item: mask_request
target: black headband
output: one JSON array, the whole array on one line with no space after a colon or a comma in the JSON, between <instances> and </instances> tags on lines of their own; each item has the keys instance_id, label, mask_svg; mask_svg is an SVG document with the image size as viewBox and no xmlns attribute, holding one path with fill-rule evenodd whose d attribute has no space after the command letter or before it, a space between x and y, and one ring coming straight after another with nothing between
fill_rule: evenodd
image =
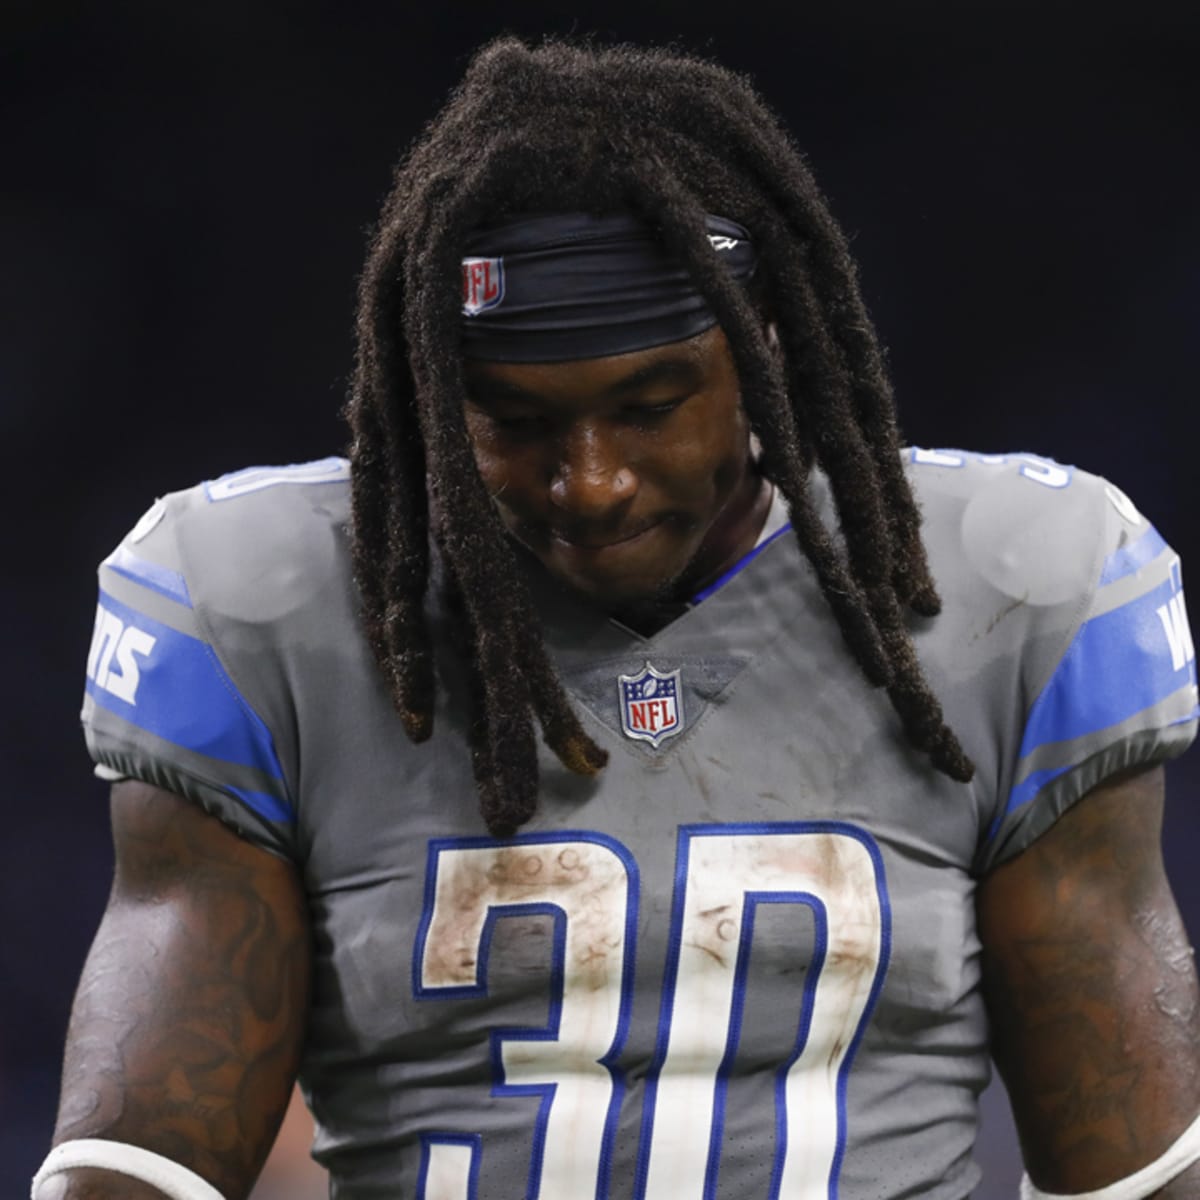
<instances>
[{"instance_id":1,"label":"black headband","mask_svg":"<svg viewBox=\"0 0 1200 1200\"><path fill-rule=\"evenodd\" d=\"M670 256L649 225L631 214L559 213L521 216L475 230L468 241L462 263L463 297L462 352L470 358L510 362L557 362L619 354L683 340L716 325L716 318L683 265ZM757 259L746 229L728 219L707 215L708 242L737 280L744 282L753 275Z\"/></svg>"}]
</instances>

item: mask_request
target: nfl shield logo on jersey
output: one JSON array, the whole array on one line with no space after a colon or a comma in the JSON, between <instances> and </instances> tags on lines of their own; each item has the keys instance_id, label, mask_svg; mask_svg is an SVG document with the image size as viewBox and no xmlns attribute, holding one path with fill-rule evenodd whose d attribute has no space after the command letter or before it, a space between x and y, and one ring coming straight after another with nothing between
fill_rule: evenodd
<instances>
[{"instance_id":1,"label":"nfl shield logo on jersey","mask_svg":"<svg viewBox=\"0 0 1200 1200\"><path fill-rule=\"evenodd\" d=\"M635 675L622 675L618 677L619 705L623 732L631 739L648 741L656 747L665 739L675 735L683 729L683 711L679 669L668 673L659 672L647 662L643 671Z\"/></svg>"},{"instance_id":2,"label":"nfl shield logo on jersey","mask_svg":"<svg viewBox=\"0 0 1200 1200\"><path fill-rule=\"evenodd\" d=\"M463 302L462 313L467 316L474 316L481 312L498 306L504 298L504 279L503 258L469 257L462 259Z\"/></svg>"}]
</instances>

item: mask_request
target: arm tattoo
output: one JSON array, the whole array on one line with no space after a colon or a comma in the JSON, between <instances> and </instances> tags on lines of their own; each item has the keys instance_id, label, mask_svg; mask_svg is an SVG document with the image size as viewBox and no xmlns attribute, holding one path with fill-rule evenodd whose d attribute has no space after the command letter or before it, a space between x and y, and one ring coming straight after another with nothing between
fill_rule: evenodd
<instances>
[{"instance_id":1,"label":"arm tattoo","mask_svg":"<svg viewBox=\"0 0 1200 1200\"><path fill-rule=\"evenodd\" d=\"M248 845L185 802L140 785L141 792L120 816L114 799L118 868L113 894L89 956L74 1005L68 1039L56 1142L93 1135L141 1145L197 1171L232 1200L247 1194L270 1147L287 1102L302 1042L310 954L305 916L298 886L288 867Z\"/></svg>"},{"instance_id":2,"label":"arm tattoo","mask_svg":"<svg viewBox=\"0 0 1200 1200\"><path fill-rule=\"evenodd\" d=\"M993 1051L1010 1093L1028 1169L1038 1184L1062 1192L1089 1190L1129 1174L1159 1156L1200 1110L1200 1005L1191 950L1163 872L1160 852L1161 776L1156 771L1098 788L1024 853L980 884L979 899L985 993L992 1025Z\"/></svg>"}]
</instances>

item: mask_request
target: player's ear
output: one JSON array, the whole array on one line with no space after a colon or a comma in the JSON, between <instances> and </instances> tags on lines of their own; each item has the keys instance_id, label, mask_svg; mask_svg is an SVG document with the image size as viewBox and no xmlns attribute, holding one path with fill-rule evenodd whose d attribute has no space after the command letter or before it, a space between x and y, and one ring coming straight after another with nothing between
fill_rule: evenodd
<instances>
[{"instance_id":1,"label":"player's ear","mask_svg":"<svg viewBox=\"0 0 1200 1200\"><path fill-rule=\"evenodd\" d=\"M784 359L784 352L780 340L777 325L773 317L763 316L761 328L769 352L776 365L782 372L785 368Z\"/></svg>"},{"instance_id":2,"label":"player's ear","mask_svg":"<svg viewBox=\"0 0 1200 1200\"><path fill-rule=\"evenodd\" d=\"M772 355L777 361L781 358L782 350L778 334L778 330L773 311L761 287L752 285L751 298L760 323L760 327L768 347Z\"/></svg>"}]
</instances>

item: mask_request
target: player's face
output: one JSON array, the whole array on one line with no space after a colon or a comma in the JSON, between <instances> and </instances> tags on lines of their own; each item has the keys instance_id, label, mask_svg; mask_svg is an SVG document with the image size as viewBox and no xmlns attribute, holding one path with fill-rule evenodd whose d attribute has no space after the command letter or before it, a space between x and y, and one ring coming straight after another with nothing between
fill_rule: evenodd
<instances>
[{"instance_id":1,"label":"player's face","mask_svg":"<svg viewBox=\"0 0 1200 1200\"><path fill-rule=\"evenodd\" d=\"M724 333L717 327L686 341L616 356L550 364L509 364L471 360L466 363L469 398L464 413L480 472L510 532L558 578L597 601L610 606L673 595L679 598L707 582L752 546L769 499L750 461L748 424L741 406L737 375Z\"/></svg>"}]
</instances>

